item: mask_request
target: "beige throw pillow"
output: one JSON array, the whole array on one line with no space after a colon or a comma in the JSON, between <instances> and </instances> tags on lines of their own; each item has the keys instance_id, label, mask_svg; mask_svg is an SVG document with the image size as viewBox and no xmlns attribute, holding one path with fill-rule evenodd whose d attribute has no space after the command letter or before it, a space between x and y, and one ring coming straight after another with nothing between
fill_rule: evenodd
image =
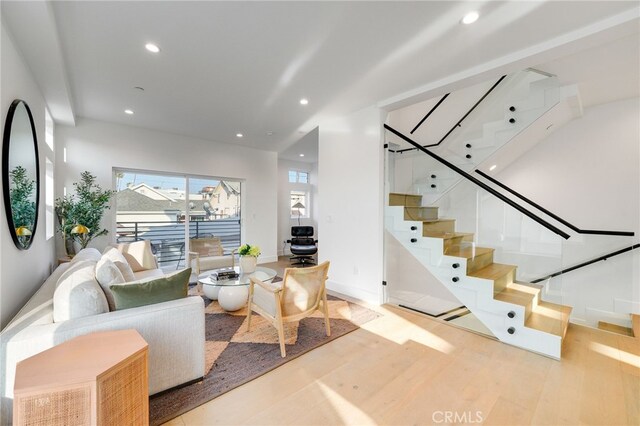
<instances>
[{"instance_id":1,"label":"beige throw pillow","mask_svg":"<svg viewBox=\"0 0 640 426\"><path fill-rule=\"evenodd\" d=\"M97 262L95 275L97 280L104 292L109 306L109 310L111 311L115 310L115 304L113 295L110 289L110 285L121 284L126 282L119 268L106 256L102 256L102 258Z\"/></svg>"},{"instance_id":2,"label":"beige throw pillow","mask_svg":"<svg viewBox=\"0 0 640 426\"><path fill-rule=\"evenodd\" d=\"M109 308L105 294L98 283L95 279L95 269L96 263L92 261L78 261L62 275L57 284L53 299L53 312L54 322L60 322L72 319L109 312Z\"/></svg>"},{"instance_id":3,"label":"beige throw pillow","mask_svg":"<svg viewBox=\"0 0 640 426\"><path fill-rule=\"evenodd\" d=\"M111 247L107 247L102 255L105 256L113 262L121 272L125 282L133 281L136 279L133 271L131 267L122 254L117 248Z\"/></svg>"},{"instance_id":4,"label":"beige throw pillow","mask_svg":"<svg viewBox=\"0 0 640 426\"><path fill-rule=\"evenodd\" d=\"M91 260L95 262L101 259L102 254L97 249L93 248L85 248L80 251L71 259L71 263L74 263L85 260Z\"/></svg>"}]
</instances>

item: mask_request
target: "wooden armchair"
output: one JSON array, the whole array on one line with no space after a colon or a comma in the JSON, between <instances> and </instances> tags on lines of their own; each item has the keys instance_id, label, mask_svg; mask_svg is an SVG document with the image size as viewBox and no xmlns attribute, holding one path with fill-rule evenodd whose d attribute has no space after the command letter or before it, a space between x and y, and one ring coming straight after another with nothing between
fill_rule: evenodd
<instances>
[{"instance_id":1,"label":"wooden armchair","mask_svg":"<svg viewBox=\"0 0 640 426\"><path fill-rule=\"evenodd\" d=\"M283 281L279 283L266 283L254 277L250 277L249 299L247 321L247 331L251 326L252 309L266 319L277 329L282 357L286 357L284 331L284 323L298 321L312 314L318 309L324 313L326 333L330 337L330 326L326 290L325 286L330 262L327 261L319 265L302 269L292 268L285 269Z\"/></svg>"},{"instance_id":2,"label":"wooden armchair","mask_svg":"<svg viewBox=\"0 0 640 426\"><path fill-rule=\"evenodd\" d=\"M197 276L202 272L200 271L228 267L235 267L235 256L236 250L232 251L231 256L225 256L223 247L219 237L207 237L203 238L190 239L189 263Z\"/></svg>"}]
</instances>

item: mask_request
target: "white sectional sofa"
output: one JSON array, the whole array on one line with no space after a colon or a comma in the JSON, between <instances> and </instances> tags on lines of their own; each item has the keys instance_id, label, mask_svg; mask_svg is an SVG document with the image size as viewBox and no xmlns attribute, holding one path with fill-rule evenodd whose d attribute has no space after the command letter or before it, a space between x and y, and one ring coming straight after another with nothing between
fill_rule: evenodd
<instances>
[{"instance_id":1,"label":"white sectional sofa","mask_svg":"<svg viewBox=\"0 0 640 426\"><path fill-rule=\"evenodd\" d=\"M11 424L14 383L16 364L22 360L77 336L99 331L134 328L139 332L149 345L149 395L204 377L205 331L204 303L200 297L188 297L171 301L55 322L53 318L53 300L57 281L72 264L66 263L59 266L9 324L0 332L0 425ZM133 268L136 279L147 278L163 275L147 247L120 245L119 249Z\"/></svg>"}]
</instances>

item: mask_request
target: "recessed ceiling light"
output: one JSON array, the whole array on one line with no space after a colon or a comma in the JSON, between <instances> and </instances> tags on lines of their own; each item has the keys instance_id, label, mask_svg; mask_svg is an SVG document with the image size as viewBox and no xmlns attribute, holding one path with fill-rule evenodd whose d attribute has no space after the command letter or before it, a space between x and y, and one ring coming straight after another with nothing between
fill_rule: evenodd
<instances>
[{"instance_id":1,"label":"recessed ceiling light","mask_svg":"<svg viewBox=\"0 0 640 426\"><path fill-rule=\"evenodd\" d=\"M300 157L304 157L305 155L301 153L302 154L299 154Z\"/></svg>"},{"instance_id":2,"label":"recessed ceiling light","mask_svg":"<svg viewBox=\"0 0 640 426\"><path fill-rule=\"evenodd\" d=\"M268 136L273 136L274 132L272 131L267 131L266 134Z\"/></svg>"},{"instance_id":3,"label":"recessed ceiling light","mask_svg":"<svg viewBox=\"0 0 640 426\"><path fill-rule=\"evenodd\" d=\"M301 98L303 99L299 99L301 100L299 101L301 105L307 105L309 103L308 99L304 98Z\"/></svg>"},{"instance_id":4,"label":"recessed ceiling light","mask_svg":"<svg viewBox=\"0 0 640 426\"><path fill-rule=\"evenodd\" d=\"M479 13L476 11L473 11L469 12L463 17L461 22L464 24L471 24L477 21L479 17Z\"/></svg>"},{"instance_id":5,"label":"recessed ceiling light","mask_svg":"<svg viewBox=\"0 0 640 426\"><path fill-rule=\"evenodd\" d=\"M129 109L125 109L124 112L129 115L133 115L134 114L133 110Z\"/></svg>"},{"instance_id":6,"label":"recessed ceiling light","mask_svg":"<svg viewBox=\"0 0 640 426\"><path fill-rule=\"evenodd\" d=\"M149 51L153 53L158 53L160 52L160 48L156 45L152 43L147 43L145 46L145 48Z\"/></svg>"},{"instance_id":7,"label":"recessed ceiling light","mask_svg":"<svg viewBox=\"0 0 640 426\"><path fill-rule=\"evenodd\" d=\"M242 138L243 136L243 134L241 133L237 133L236 136L238 138Z\"/></svg>"},{"instance_id":8,"label":"recessed ceiling light","mask_svg":"<svg viewBox=\"0 0 640 426\"><path fill-rule=\"evenodd\" d=\"M497 165L492 165L489 169L489 171L494 171L492 170L496 169Z\"/></svg>"}]
</instances>

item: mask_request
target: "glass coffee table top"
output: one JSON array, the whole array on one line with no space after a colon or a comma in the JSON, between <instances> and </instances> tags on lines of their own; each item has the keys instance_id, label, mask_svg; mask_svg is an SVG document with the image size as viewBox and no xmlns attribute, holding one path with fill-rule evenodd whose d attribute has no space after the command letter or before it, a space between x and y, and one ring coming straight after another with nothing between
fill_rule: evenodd
<instances>
[{"instance_id":1,"label":"glass coffee table top","mask_svg":"<svg viewBox=\"0 0 640 426\"><path fill-rule=\"evenodd\" d=\"M262 281L269 281L276 277L276 271L272 269L258 266L254 272L247 274L240 273L240 269L238 265L234 269L239 275L237 278L228 280L213 280L210 275L217 270L211 270L201 273L198 277L198 282L204 285L224 287L229 286L248 286L250 282L250 277L254 277Z\"/></svg>"}]
</instances>

